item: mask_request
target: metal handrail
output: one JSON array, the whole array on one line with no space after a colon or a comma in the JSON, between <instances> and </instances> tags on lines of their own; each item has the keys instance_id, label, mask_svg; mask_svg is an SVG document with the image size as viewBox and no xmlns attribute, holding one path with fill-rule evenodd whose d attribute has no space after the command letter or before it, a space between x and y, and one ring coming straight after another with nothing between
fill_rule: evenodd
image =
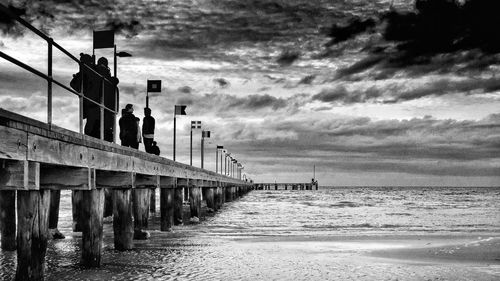
<instances>
[{"instance_id":1,"label":"metal handrail","mask_svg":"<svg viewBox=\"0 0 500 281\"><path fill-rule=\"evenodd\" d=\"M97 102L83 95L83 87L81 87L80 93L52 78L52 48L55 47L68 57L79 64L83 82L83 75L82 70L85 68L98 76L103 83L108 83L114 86L115 84L89 66L83 63L77 58L57 43L51 38L14 13L7 7L3 4L0 3L0 11L4 13L21 24L46 41L48 45L48 75L0 51L0 57L48 81L47 96L48 101L47 116L47 122L50 126L52 123L52 82L73 94L77 95L80 100L79 104L80 110L80 133L83 133L83 100L89 101L101 108L100 119L101 119L100 130L100 138L104 139L103 125L104 127L104 110L114 113L114 119L116 124L116 116L118 113L118 105L115 103L116 110L109 108L104 105L104 84L102 84L100 102ZM114 125L113 135L116 135L116 126ZM115 85L115 96L117 88Z\"/></svg>"}]
</instances>

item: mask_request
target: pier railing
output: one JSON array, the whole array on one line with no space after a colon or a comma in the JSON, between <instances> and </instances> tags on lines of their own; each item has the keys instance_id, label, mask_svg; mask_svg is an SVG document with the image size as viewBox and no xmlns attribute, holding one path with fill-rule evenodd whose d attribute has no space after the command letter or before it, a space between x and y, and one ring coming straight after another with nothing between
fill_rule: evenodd
<instances>
[{"instance_id":1,"label":"pier railing","mask_svg":"<svg viewBox=\"0 0 500 281\"><path fill-rule=\"evenodd\" d=\"M113 140L116 141L116 117L118 113L118 101L116 85L108 79L81 61L56 42L51 38L17 15L4 5L0 3L0 15L4 15L17 22L35 34L46 42L48 51L47 60L47 74L15 58L0 51L0 57L22 68L47 81L47 124L52 125L53 110L53 105L52 100L53 96L52 89L53 84L57 85L68 92L79 97L79 132L83 133L83 107L84 100L100 108L100 139L104 139L104 111L110 111L113 115ZM69 87L63 83L53 78L52 72L53 60L53 48L58 49L68 58L79 64L79 70L82 75L80 91L78 92ZM83 90L83 69L97 76L101 81L100 100L96 101L84 95ZM115 89L115 105L114 109L106 107L104 103L104 94L105 84L103 83L107 83Z\"/></svg>"}]
</instances>

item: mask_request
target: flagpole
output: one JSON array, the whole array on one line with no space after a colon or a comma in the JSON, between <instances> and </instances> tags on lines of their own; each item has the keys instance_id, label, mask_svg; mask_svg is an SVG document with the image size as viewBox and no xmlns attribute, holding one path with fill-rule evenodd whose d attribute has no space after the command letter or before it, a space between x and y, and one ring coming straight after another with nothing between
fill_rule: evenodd
<instances>
[{"instance_id":1,"label":"flagpole","mask_svg":"<svg viewBox=\"0 0 500 281\"><path fill-rule=\"evenodd\" d=\"M190 139L190 164L192 167L192 148L193 140L192 142L193 137L193 133L192 126L191 124Z\"/></svg>"},{"instance_id":2,"label":"flagpole","mask_svg":"<svg viewBox=\"0 0 500 281\"><path fill-rule=\"evenodd\" d=\"M203 170L204 166L204 134L202 130L201 146L201 167Z\"/></svg>"},{"instance_id":3,"label":"flagpole","mask_svg":"<svg viewBox=\"0 0 500 281\"><path fill-rule=\"evenodd\" d=\"M173 161L177 160L176 159L176 124L175 109L174 110L174 122L173 139Z\"/></svg>"},{"instance_id":4,"label":"flagpole","mask_svg":"<svg viewBox=\"0 0 500 281\"><path fill-rule=\"evenodd\" d=\"M217 147L216 150L216 157L215 155L216 163L216 173L218 173L218 153L219 149Z\"/></svg>"}]
</instances>

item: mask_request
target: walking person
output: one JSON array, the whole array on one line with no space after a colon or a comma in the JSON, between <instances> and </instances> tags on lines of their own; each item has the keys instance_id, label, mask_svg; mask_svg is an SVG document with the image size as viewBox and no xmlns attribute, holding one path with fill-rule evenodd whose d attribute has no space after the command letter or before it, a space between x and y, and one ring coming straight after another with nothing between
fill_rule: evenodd
<instances>
[{"instance_id":1,"label":"walking person","mask_svg":"<svg viewBox=\"0 0 500 281\"><path fill-rule=\"evenodd\" d=\"M149 108L145 108L144 111L145 116L143 119L142 134L144 141L144 143L145 151L149 153L153 153L151 150L154 138L155 123L155 119L151 116L151 109Z\"/></svg>"}]
</instances>

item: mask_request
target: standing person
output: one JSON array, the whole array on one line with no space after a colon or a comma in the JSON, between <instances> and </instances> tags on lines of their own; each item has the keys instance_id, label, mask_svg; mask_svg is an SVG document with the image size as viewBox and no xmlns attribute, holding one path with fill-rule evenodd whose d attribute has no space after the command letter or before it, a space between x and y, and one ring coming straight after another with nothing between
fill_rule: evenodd
<instances>
[{"instance_id":1,"label":"standing person","mask_svg":"<svg viewBox=\"0 0 500 281\"><path fill-rule=\"evenodd\" d=\"M149 108L145 108L144 111L145 116L143 119L142 134L144 141L144 143L145 151L149 153L153 153L151 150L154 138L155 123L155 119L151 116L151 109Z\"/></svg>"},{"instance_id":2,"label":"standing person","mask_svg":"<svg viewBox=\"0 0 500 281\"><path fill-rule=\"evenodd\" d=\"M138 134L137 119L133 113L133 105L128 103L122 111L122 116L119 121L120 133L121 145L124 146L133 148L138 149L138 141L137 136Z\"/></svg>"},{"instance_id":3,"label":"standing person","mask_svg":"<svg viewBox=\"0 0 500 281\"><path fill-rule=\"evenodd\" d=\"M150 153L154 154L159 156L160 154L160 150L158 146L157 147L157 143L158 142L154 141L153 140L152 145L150 149L151 152Z\"/></svg>"},{"instance_id":4,"label":"standing person","mask_svg":"<svg viewBox=\"0 0 500 281\"><path fill-rule=\"evenodd\" d=\"M139 142L140 144L142 141L141 133L140 120L138 117L136 117L136 121L137 133L136 137L137 141L137 146L136 148L138 149Z\"/></svg>"},{"instance_id":5,"label":"standing person","mask_svg":"<svg viewBox=\"0 0 500 281\"><path fill-rule=\"evenodd\" d=\"M82 65L80 72L73 75L73 79L71 80L70 85L74 90L83 94L85 98L83 101L83 119L86 119L84 130L85 134L96 138L100 138L100 129L99 131L100 120L99 107L88 99L93 101L99 103L100 91L100 85L98 77L93 71L96 67L91 56L87 54L81 53L80 56L80 61Z\"/></svg>"}]
</instances>

